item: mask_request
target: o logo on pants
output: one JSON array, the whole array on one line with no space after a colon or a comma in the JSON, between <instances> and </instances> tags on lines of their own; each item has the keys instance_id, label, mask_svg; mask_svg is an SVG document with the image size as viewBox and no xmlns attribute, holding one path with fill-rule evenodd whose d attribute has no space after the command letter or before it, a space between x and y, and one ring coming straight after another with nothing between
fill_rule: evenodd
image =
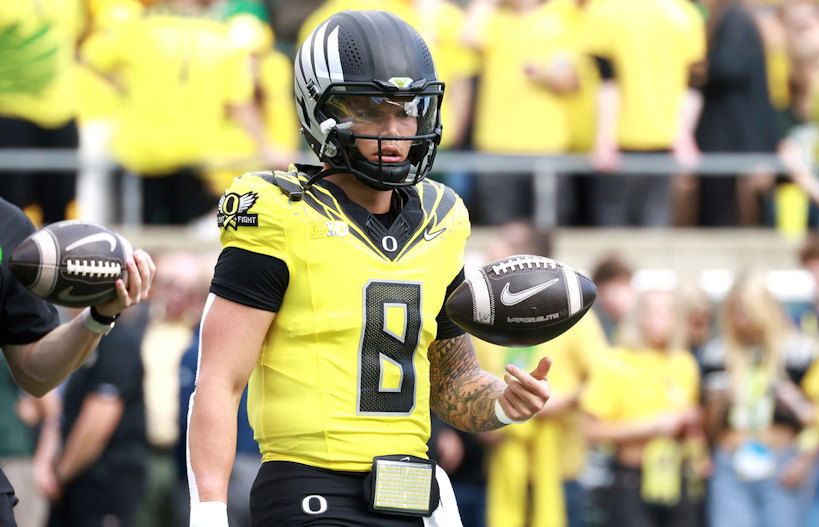
<instances>
[{"instance_id":1,"label":"o logo on pants","mask_svg":"<svg viewBox=\"0 0 819 527\"><path fill-rule=\"evenodd\" d=\"M324 513L327 509L327 501L322 495L309 495L304 498L302 502L302 509L306 514L315 515ZM317 508L313 508L316 506L317 504Z\"/></svg>"}]
</instances>

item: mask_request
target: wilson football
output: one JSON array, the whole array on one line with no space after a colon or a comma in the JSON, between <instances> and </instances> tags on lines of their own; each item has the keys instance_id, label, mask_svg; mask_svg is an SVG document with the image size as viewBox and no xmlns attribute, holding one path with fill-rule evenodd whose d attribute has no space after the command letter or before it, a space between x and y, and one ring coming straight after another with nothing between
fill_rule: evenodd
<instances>
[{"instance_id":1,"label":"wilson football","mask_svg":"<svg viewBox=\"0 0 819 527\"><path fill-rule=\"evenodd\" d=\"M552 259L534 255L516 255L493 262L479 269L456 288L446 301L445 306L449 318L467 332L483 340L499 345L513 347L536 345L559 336L579 321L592 305L596 297L596 286L590 279L570 267Z\"/></svg>"},{"instance_id":2,"label":"wilson football","mask_svg":"<svg viewBox=\"0 0 819 527\"><path fill-rule=\"evenodd\" d=\"M43 227L26 238L12 253L9 263L10 268L16 279L36 295L50 302L69 307L84 307L98 304L114 298L116 294L115 281L122 277L127 284L127 271L125 263L130 257L132 250L131 244L118 234L100 225L81 221L62 221Z\"/></svg>"}]
</instances>

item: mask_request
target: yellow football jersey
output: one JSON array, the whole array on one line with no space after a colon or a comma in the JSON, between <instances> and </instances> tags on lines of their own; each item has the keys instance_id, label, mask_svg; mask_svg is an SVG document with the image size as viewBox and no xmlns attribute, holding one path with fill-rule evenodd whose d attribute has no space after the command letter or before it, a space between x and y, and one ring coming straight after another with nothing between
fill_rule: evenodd
<instances>
[{"instance_id":1,"label":"yellow football jersey","mask_svg":"<svg viewBox=\"0 0 819 527\"><path fill-rule=\"evenodd\" d=\"M280 308L268 332L249 383L248 413L264 461L285 460L334 470L369 471L374 455L403 454L425 457L429 428L429 363L426 349L436 337L438 316L448 287L463 267L463 252L470 228L466 209L453 190L429 180L398 191L405 203L391 227L362 225L362 217L373 218L329 182L320 181L296 200L287 193L299 189L306 175L293 172L251 173L235 179L220 202L219 220L224 248L238 248L278 258L287 264L290 279Z\"/></svg>"}]
</instances>

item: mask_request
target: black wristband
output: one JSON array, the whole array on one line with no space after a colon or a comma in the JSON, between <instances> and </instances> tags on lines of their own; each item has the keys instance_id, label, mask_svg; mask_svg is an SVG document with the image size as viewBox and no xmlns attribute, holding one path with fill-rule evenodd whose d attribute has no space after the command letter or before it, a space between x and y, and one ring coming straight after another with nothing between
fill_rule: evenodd
<instances>
[{"instance_id":1,"label":"black wristband","mask_svg":"<svg viewBox=\"0 0 819 527\"><path fill-rule=\"evenodd\" d=\"M108 317L101 314L97 311L96 306L90 306L90 314L92 319L100 324L106 325L110 325L114 323L119 317L121 313L117 313L114 317Z\"/></svg>"}]
</instances>

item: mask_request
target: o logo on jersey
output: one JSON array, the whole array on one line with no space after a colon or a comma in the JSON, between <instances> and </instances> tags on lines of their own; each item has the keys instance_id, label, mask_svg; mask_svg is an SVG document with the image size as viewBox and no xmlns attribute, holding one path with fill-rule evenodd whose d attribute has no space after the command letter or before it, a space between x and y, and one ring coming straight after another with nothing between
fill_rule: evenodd
<instances>
[{"instance_id":1,"label":"o logo on jersey","mask_svg":"<svg viewBox=\"0 0 819 527\"><path fill-rule=\"evenodd\" d=\"M382 246L386 252L393 252L397 250L398 244L396 238L392 236L386 236L382 238Z\"/></svg>"},{"instance_id":2,"label":"o logo on jersey","mask_svg":"<svg viewBox=\"0 0 819 527\"><path fill-rule=\"evenodd\" d=\"M311 515L317 515L326 512L328 505L326 500L323 496L319 495L309 495L304 498L302 502L302 509L304 513ZM318 508L316 509L313 508L314 501L318 503Z\"/></svg>"},{"instance_id":3,"label":"o logo on jersey","mask_svg":"<svg viewBox=\"0 0 819 527\"><path fill-rule=\"evenodd\" d=\"M221 208L221 212L229 216L235 214L238 210L240 201L238 194L231 193L226 195L222 204Z\"/></svg>"}]
</instances>

